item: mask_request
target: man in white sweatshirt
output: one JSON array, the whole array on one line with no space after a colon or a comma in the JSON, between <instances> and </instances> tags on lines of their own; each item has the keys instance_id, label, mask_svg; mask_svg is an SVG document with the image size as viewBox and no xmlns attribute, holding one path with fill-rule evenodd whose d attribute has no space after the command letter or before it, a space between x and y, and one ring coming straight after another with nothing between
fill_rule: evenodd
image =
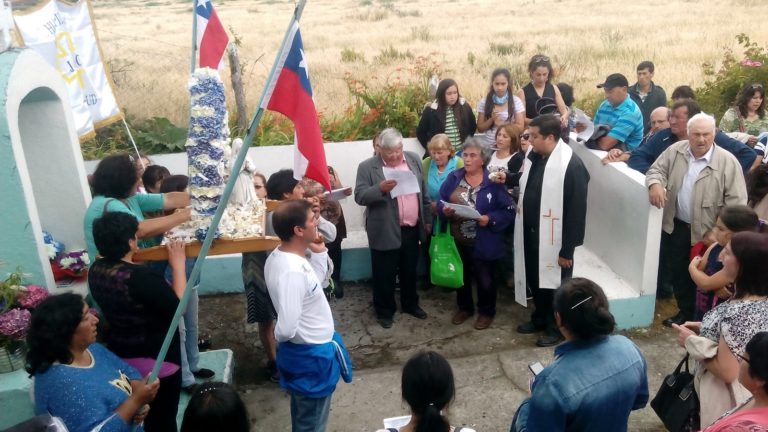
<instances>
[{"instance_id":1,"label":"man in white sweatshirt","mask_svg":"<svg viewBox=\"0 0 768 432\"><path fill-rule=\"evenodd\" d=\"M351 382L352 369L348 354L339 334L335 332L331 310L323 291L321 281L325 279L331 270L325 245L318 233L318 219L310 203L305 200L287 200L280 204L273 213L272 226L282 243L268 257L265 267L265 278L270 297L277 313L275 336L278 343L277 366L280 372L280 384L291 393L291 419L293 432L323 432L327 423L331 397L340 376L347 382Z\"/></svg>"}]
</instances>

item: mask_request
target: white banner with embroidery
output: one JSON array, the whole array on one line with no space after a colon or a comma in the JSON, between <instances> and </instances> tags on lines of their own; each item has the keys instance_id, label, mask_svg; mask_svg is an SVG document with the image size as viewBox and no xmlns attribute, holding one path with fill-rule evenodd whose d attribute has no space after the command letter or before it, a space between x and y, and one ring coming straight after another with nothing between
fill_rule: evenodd
<instances>
[{"instance_id":1,"label":"white banner with embroidery","mask_svg":"<svg viewBox=\"0 0 768 432\"><path fill-rule=\"evenodd\" d=\"M87 0L81 0L73 4L51 0L30 10L16 13L14 17L16 25L24 44L44 57L61 75L67 85L70 104L74 117L78 135L82 141L94 135L95 129L122 119L122 115L113 93L111 78L106 73L93 24L91 7Z\"/></svg>"}]
</instances>

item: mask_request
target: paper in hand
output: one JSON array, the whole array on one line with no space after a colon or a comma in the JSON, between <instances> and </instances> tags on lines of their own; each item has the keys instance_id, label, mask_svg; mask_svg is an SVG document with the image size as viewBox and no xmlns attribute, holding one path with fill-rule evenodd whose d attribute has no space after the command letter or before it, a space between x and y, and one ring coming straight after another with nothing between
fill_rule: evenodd
<instances>
[{"instance_id":1,"label":"paper in hand","mask_svg":"<svg viewBox=\"0 0 768 432\"><path fill-rule=\"evenodd\" d=\"M387 167L383 167L383 173L386 180L394 180L398 183L390 192L390 197L395 198L402 195L415 194L420 192L419 182L415 175L409 170L405 171Z\"/></svg>"},{"instance_id":2,"label":"paper in hand","mask_svg":"<svg viewBox=\"0 0 768 432\"><path fill-rule=\"evenodd\" d=\"M345 188L335 189L329 192L324 193L328 199L335 201L339 201L347 198L348 195L347 195L346 191L351 191L351 187L343 187Z\"/></svg>"},{"instance_id":3,"label":"paper in hand","mask_svg":"<svg viewBox=\"0 0 768 432\"><path fill-rule=\"evenodd\" d=\"M575 119L576 123L581 123L585 125L586 129L580 133L577 133L578 138L583 141L587 141L593 135L595 128L594 124L584 112L580 109L574 107L575 115Z\"/></svg>"},{"instance_id":4,"label":"paper in hand","mask_svg":"<svg viewBox=\"0 0 768 432\"><path fill-rule=\"evenodd\" d=\"M455 216L466 219L473 219L475 220L480 219L481 215L478 211L469 206L457 204L449 203L441 200L444 206L445 207L453 209L455 212Z\"/></svg>"}]
</instances>

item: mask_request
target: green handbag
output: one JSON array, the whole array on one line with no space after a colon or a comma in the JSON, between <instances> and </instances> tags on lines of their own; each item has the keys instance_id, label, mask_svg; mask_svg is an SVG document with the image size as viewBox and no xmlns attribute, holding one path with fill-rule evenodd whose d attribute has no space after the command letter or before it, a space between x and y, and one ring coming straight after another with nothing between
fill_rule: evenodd
<instances>
[{"instance_id":1,"label":"green handbag","mask_svg":"<svg viewBox=\"0 0 768 432\"><path fill-rule=\"evenodd\" d=\"M440 228L439 218L437 218L436 225L436 234L432 236L429 253L431 259L430 280L433 285L451 288L459 288L463 286L464 273L463 264L450 229L450 223L447 223L446 230L443 234Z\"/></svg>"}]
</instances>

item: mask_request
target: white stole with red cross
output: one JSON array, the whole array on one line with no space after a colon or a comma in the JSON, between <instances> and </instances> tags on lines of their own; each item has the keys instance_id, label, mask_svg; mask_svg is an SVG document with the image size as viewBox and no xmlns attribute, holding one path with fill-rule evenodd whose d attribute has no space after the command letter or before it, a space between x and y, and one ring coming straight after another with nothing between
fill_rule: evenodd
<instances>
[{"instance_id":1,"label":"white stole with red cross","mask_svg":"<svg viewBox=\"0 0 768 432\"><path fill-rule=\"evenodd\" d=\"M539 288L550 289L557 289L561 283L561 269L558 263L559 253L562 246L562 228L564 180L566 171L573 154L571 147L560 139L549 157L545 167L540 195L539 250L538 264L539 278ZM523 174L520 180L520 195L518 203L514 234L515 248L515 300L525 307L527 303L524 245L523 218L524 195L532 162L526 157L523 167Z\"/></svg>"}]
</instances>

